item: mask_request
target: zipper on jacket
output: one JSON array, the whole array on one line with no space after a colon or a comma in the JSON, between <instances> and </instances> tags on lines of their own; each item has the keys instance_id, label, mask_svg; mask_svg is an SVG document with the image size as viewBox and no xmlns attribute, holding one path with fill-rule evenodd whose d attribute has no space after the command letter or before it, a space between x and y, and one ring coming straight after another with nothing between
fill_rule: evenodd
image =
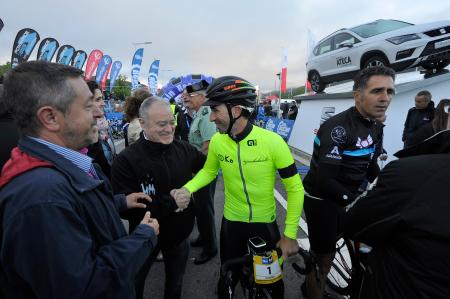
<instances>
[{"instance_id":1,"label":"zipper on jacket","mask_svg":"<svg viewBox=\"0 0 450 299\"><path fill-rule=\"evenodd\" d=\"M237 143L238 149L237 154L238 158L238 162L239 168L240 173L244 191L249 208L249 222L251 222L252 218L252 209L246 186L245 179L244 179L242 167L240 155L240 144L239 142Z\"/></svg>"}]
</instances>

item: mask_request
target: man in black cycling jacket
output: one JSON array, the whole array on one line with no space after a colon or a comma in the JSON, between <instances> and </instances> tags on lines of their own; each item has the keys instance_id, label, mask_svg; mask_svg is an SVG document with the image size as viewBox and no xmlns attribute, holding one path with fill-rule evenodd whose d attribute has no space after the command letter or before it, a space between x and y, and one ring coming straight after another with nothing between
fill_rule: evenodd
<instances>
[{"instance_id":1,"label":"man in black cycling jacket","mask_svg":"<svg viewBox=\"0 0 450 299\"><path fill-rule=\"evenodd\" d=\"M358 188L367 180L374 181L379 171L377 163L377 146L380 142L376 120L384 115L395 92L394 87L395 74L392 69L385 67L372 67L361 70L354 78L353 94L356 105L332 117L321 125L314 140L314 147L310 170L304 180L305 194L305 202L304 207L307 220L311 250L317 258L319 266L319 283L314 272L307 276L306 283L308 298L323 298L325 279L330 270L331 264L335 254L335 242L340 231L338 227L339 217L345 211L343 207L351 203L359 194Z\"/></svg>"}]
</instances>

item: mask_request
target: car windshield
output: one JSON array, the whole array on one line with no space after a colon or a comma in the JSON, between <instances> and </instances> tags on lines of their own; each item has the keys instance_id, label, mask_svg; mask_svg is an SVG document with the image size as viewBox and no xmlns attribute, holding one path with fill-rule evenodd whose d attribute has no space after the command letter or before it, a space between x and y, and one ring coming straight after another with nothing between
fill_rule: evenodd
<instances>
[{"instance_id":1,"label":"car windshield","mask_svg":"<svg viewBox=\"0 0 450 299\"><path fill-rule=\"evenodd\" d=\"M377 20L377 21L350 28L350 30L362 37L365 38L371 37L376 35L395 30L414 25L409 23L395 20Z\"/></svg>"}]
</instances>

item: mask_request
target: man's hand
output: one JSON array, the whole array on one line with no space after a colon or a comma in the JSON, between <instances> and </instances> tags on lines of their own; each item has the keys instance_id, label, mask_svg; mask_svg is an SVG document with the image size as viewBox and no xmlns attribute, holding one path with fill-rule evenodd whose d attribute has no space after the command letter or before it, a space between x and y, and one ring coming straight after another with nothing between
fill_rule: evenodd
<instances>
[{"instance_id":1,"label":"man's hand","mask_svg":"<svg viewBox=\"0 0 450 299\"><path fill-rule=\"evenodd\" d=\"M157 236L159 233L159 224L157 220L158 219L151 218L151 213L148 211L147 211L144 216L144 217L141 222L141 224L147 225L147 226L151 227L154 231Z\"/></svg>"},{"instance_id":2,"label":"man's hand","mask_svg":"<svg viewBox=\"0 0 450 299\"><path fill-rule=\"evenodd\" d=\"M127 206L128 209L137 208L146 208L146 205L138 202L139 199L143 199L149 202L152 202L152 198L144 193L140 192L138 193L132 193L126 196Z\"/></svg>"},{"instance_id":3,"label":"man's hand","mask_svg":"<svg viewBox=\"0 0 450 299\"><path fill-rule=\"evenodd\" d=\"M277 244L277 246L281 249L283 257L283 260L285 260L290 256L295 254L298 252L299 248L297 241L297 240L289 238L283 235L280 240Z\"/></svg>"},{"instance_id":4,"label":"man's hand","mask_svg":"<svg viewBox=\"0 0 450 299\"><path fill-rule=\"evenodd\" d=\"M185 188L183 187L179 189L174 189L170 191L170 195L174 198L178 208L176 212L182 211L188 207L191 197L191 193Z\"/></svg>"},{"instance_id":5,"label":"man's hand","mask_svg":"<svg viewBox=\"0 0 450 299\"><path fill-rule=\"evenodd\" d=\"M379 157L380 160L382 161L386 161L388 157L388 155L386 154L381 154Z\"/></svg>"}]
</instances>

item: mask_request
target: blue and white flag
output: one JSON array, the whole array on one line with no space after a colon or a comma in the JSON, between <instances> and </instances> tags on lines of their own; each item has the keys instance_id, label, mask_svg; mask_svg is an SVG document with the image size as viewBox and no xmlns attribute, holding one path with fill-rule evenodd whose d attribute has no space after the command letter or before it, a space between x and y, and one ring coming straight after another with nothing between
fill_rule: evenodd
<instances>
[{"instance_id":1,"label":"blue and white flag","mask_svg":"<svg viewBox=\"0 0 450 299\"><path fill-rule=\"evenodd\" d=\"M24 28L17 33L15 40L13 44L12 55L11 60L12 68L23 62L26 62L28 59L35 46L40 39L39 34L35 30L28 28Z\"/></svg>"},{"instance_id":2,"label":"blue and white flag","mask_svg":"<svg viewBox=\"0 0 450 299\"><path fill-rule=\"evenodd\" d=\"M159 68L160 60L154 60L154 61L151 65L149 70L148 85L150 92L154 95L158 94L157 93L157 85Z\"/></svg>"},{"instance_id":3,"label":"blue and white flag","mask_svg":"<svg viewBox=\"0 0 450 299\"><path fill-rule=\"evenodd\" d=\"M73 46L69 45L64 45L59 48L56 58L56 62L62 64L66 65L70 65L75 52L75 50Z\"/></svg>"},{"instance_id":4,"label":"blue and white flag","mask_svg":"<svg viewBox=\"0 0 450 299\"><path fill-rule=\"evenodd\" d=\"M140 70L143 58L143 54L144 50L143 48L138 48L140 49L137 49L133 57L132 61L131 74L131 78L132 90L138 89L139 85L139 78Z\"/></svg>"},{"instance_id":5,"label":"blue and white flag","mask_svg":"<svg viewBox=\"0 0 450 299\"><path fill-rule=\"evenodd\" d=\"M111 92L113 88L116 80L119 74L122 67L122 63L119 61L115 61L112 66L112 68L110 74L110 90Z\"/></svg>"},{"instance_id":6,"label":"blue and white flag","mask_svg":"<svg viewBox=\"0 0 450 299\"><path fill-rule=\"evenodd\" d=\"M106 55L104 55L101 60L97 68L96 77L96 81L99 85L101 81L106 74L112 62L112 58L110 56Z\"/></svg>"},{"instance_id":7,"label":"blue and white flag","mask_svg":"<svg viewBox=\"0 0 450 299\"><path fill-rule=\"evenodd\" d=\"M72 59L72 66L79 69L82 69L87 58L87 54L85 51L81 50L77 50L74 54L74 55Z\"/></svg>"},{"instance_id":8,"label":"blue and white flag","mask_svg":"<svg viewBox=\"0 0 450 299\"><path fill-rule=\"evenodd\" d=\"M44 38L46 39L42 40L39 46L37 54L37 60L42 61L51 61L59 46L59 44L57 40L53 38Z\"/></svg>"}]
</instances>

